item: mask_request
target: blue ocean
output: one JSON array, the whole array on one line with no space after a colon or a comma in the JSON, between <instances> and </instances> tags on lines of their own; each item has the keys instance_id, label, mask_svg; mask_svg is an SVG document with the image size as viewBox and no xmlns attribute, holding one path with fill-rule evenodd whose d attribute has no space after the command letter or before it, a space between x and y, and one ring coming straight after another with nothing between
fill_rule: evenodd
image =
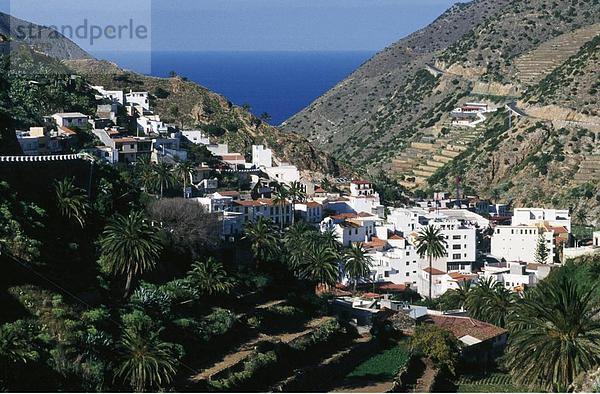
<instances>
[{"instance_id":1,"label":"blue ocean","mask_svg":"<svg viewBox=\"0 0 600 394\"><path fill-rule=\"evenodd\" d=\"M278 125L307 106L314 100L338 83L372 56L373 52L354 51L350 52L252 52L153 52L151 56L142 56L132 53L94 53L96 57L112 61L125 68L159 77L166 77L172 71L226 97L237 105L249 104L254 114L259 115L265 112L271 116L271 124Z\"/></svg>"}]
</instances>

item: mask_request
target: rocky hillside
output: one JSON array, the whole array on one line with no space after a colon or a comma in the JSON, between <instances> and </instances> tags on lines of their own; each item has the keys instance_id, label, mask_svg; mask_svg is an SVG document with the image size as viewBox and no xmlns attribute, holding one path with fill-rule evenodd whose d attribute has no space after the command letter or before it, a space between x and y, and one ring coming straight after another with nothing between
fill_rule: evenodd
<instances>
[{"instance_id":1,"label":"rocky hillside","mask_svg":"<svg viewBox=\"0 0 600 394\"><path fill-rule=\"evenodd\" d=\"M45 54L58 59L78 59L91 58L91 56L77 45L57 32L46 27L38 25L16 18L4 13L0 12L0 53L6 53L10 48L22 44L34 48L37 52ZM29 35L30 31L35 34Z\"/></svg>"},{"instance_id":2,"label":"rocky hillside","mask_svg":"<svg viewBox=\"0 0 600 394\"><path fill-rule=\"evenodd\" d=\"M304 134L317 145L344 159L352 160L364 169L383 171L394 176L407 187L431 190L453 188L457 177L461 177L463 190L512 200L517 204L557 204L571 206L586 204L600 218L600 176L598 143L600 128L598 97L599 80L598 43L600 31L600 1L557 0L497 1L476 0L470 3L454 6L429 26L382 51L352 75L287 122L283 129ZM494 112L486 113L483 120L467 126L454 122L450 115L453 108L474 101L487 103Z\"/></svg>"},{"instance_id":3,"label":"rocky hillside","mask_svg":"<svg viewBox=\"0 0 600 394\"><path fill-rule=\"evenodd\" d=\"M100 85L113 89L136 90L151 92L151 104L155 110L163 119L186 127L199 128L208 132L214 141L228 143L231 152L239 152L250 156L252 144L264 144L273 150L276 157L281 161L293 163L303 170L320 172L326 174L337 174L340 170L331 156L316 149L302 136L288 132L284 132L263 122L243 108L235 106L225 98L181 77L165 78L150 77L124 70L109 62L86 59L69 61L66 63L93 84Z\"/></svg>"}]
</instances>

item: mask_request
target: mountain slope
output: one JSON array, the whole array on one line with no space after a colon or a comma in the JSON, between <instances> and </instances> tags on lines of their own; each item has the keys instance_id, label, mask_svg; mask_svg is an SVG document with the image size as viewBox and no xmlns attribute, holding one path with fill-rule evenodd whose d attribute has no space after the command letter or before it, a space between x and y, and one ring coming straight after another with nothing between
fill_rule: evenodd
<instances>
[{"instance_id":1,"label":"mountain slope","mask_svg":"<svg viewBox=\"0 0 600 394\"><path fill-rule=\"evenodd\" d=\"M7 14L0 12L0 53L7 53L11 46L19 45L23 44L32 48L39 52L58 59L80 59L91 58L90 55L70 40L50 28L31 23L11 16ZM34 33L29 35L29 30Z\"/></svg>"},{"instance_id":2,"label":"mountain slope","mask_svg":"<svg viewBox=\"0 0 600 394\"><path fill-rule=\"evenodd\" d=\"M302 170L315 171L325 174L337 174L339 170L338 166L331 156L316 149L302 136L280 130L263 122L243 108L235 106L225 98L181 77L165 78L150 77L124 70L109 62L87 59L70 61L66 63L92 83L116 89L149 91L152 95L151 104L159 115L166 120L189 127L197 127L207 131L215 141L229 144L231 151L250 155L252 144L264 144L273 150L274 154L279 160L297 165Z\"/></svg>"},{"instance_id":3,"label":"mountain slope","mask_svg":"<svg viewBox=\"0 0 600 394\"><path fill-rule=\"evenodd\" d=\"M346 79L287 122L283 129L306 135L317 145L342 158L349 158L366 167L390 168L392 161L423 135L437 135L444 124L440 122L446 113L471 92L478 92L490 95L518 96L528 87L516 78L516 59L549 40L568 32L600 22L600 5L598 0L584 1L569 0L499 1L476 0L470 3L454 6L430 25L387 48ZM423 73L426 69L437 77L434 81Z\"/></svg>"},{"instance_id":4,"label":"mountain slope","mask_svg":"<svg viewBox=\"0 0 600 394\"><path fill-rule=\"evenodd\" d=\"M366 169L385 172L395 177L406 187L429 190L455 190L456 179L460 178L462 191L512 201L517 205L533 204L587 208L594 222L600 221L600 125L598 93L600 89L598 44L600 40L600 1L558 0L507 1L490 3L484 0L476 0L469 4L455 6L429 26L386 49L329 92L288 121L284 129L308 135L315 144ZM454 121L450 113L454 108L475 101L486 103L492 110L468 126Z\"/></svg>"},{"instance_id":5,"label":"mountain slope","mask_svg":"<svg viewBox=\"0 0 600 394\"><path fill-rule=\"evenodd\" d=\"M443 50L466 34L490 13L503 8L509 1L482 0L466 4L458 4L452 7L427 27L399 41L378 54L340 83L305 109L288 120L282 128L286 131L294 131L308 136L311 141L340 157L352 157L363 163L367 162L396 136L412 135L414 123L430 109L448 96L432 98L434 82L421 72L437 51ZM415 98L412 90L419 90L419 95Z\"/></svg>"}]
</instances>

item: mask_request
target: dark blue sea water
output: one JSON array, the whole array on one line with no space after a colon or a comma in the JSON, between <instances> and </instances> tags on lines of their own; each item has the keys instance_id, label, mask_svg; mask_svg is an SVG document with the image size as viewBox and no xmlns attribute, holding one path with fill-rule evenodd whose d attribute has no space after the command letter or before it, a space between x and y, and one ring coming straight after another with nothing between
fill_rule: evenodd
<instances>
[{"instance_id":1,"label":"dark blue sea water","mask_svg":"<svg viewBox=\"0 0 600 394\"><path fill-rule=\"evenodd\" d=\"M172 71L223 95L238 105L249 104L253 113L257 115L266 112L272 116L271 124L279 124L301 110L344 78L372 56L374 52L293 52L153 52L151 56L128 53L95 53L97 57L116 62L122 67L155 76L164 77Z\"/></svg>"}]
</instances>

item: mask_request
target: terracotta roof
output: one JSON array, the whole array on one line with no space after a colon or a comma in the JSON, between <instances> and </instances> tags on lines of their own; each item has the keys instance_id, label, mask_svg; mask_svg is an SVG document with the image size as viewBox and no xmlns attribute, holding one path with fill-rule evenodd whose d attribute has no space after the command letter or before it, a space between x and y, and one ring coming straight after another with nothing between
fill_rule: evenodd
<instances>
[{"instance_id":1,"label":"terracotta roof","mask_svg":"<svg viewBox=\"0 0 600 394\"><path fill-rule=\"evenodd\" d=\"M404 240L404 238L396 234L395 234L388 238L391 240Z\"/></svg>"},{"instance_id":2,"label":"terracotta roof","mask_svg":"<svg viewBox=\"0 0 600 394\"><path fill-rule=\"evenodd\" d=\"M357 215L353 213L344 213L340 214L331 216L332 219L337 220L343 220L357 217Z\"/></svg>"},{"instance_id":3,"label":"terracotta roof","mask_svg":"<svg viewBox=\"0 0 600 394\"><path fill-rule=\"evenodd\" d=\"M467 317L449 316L444 316L428 315L428 320L440 327L453 333L453 335L460 339L461 338L468 335L483 341L494 338L507 332L505 329L498 327L494 325Z\"/></svg>"},{"instance_id":4,"label":"terracotta roof","mask_svg":"<svg viewBox=\"0 0 600 394\"><path fill-rule=\"evenodd\" d=\"M350 182L353 184L358 184L356 185L367 184L371 184L372 182L364 180L354 180Z\"/></svg>"},{"instance_id":5,"label":"terracotta roof","mask_svg":"<svg viewBox=\"0 0 600 394\"><path fill-rule=\"evenodd\" d=\"M365 247L378 248L384 247L387 243L387 242L388 241L384 240L377 238L379 237L373 236L369 242L365 242L364 245Z\"/></svg>"},{"instance_id":6,"label":"terracotta roof","mask_svg":"<svg viewBox=\"0 0 600 394\"><path fill-rule=\"evenodd\" d=\"M260 198L256 200L249 200L235 201L234 203L239 205L246 206L270 206L274 205L273 200L264 198Z\"/></svg>"},{"instance_id":7,"label":"terracotta roof","mask_svg":"<svg viewBox=\"0 0 600 394\"><path fill-rule=\"evenodd\" d=\"M240 194L240 192L236 191L221 191L223 192L218 192L220 195L225 196L239 196Z\"/></svg>"},{"instance_id":8,"label":"terracotta roof","mask_svg":"<svg viewBox=\"0 0 600 394\"><path fill-rule=\"evenodd\" d=\"M357 217L371 217L375 215L365 212L361 212L357 214Z\"/></svg>"},{"instance_id":9,"label":"terracotta roof","mask_svg":"<svg viewBox=\"0 0 600 394\"><path fill-rule=\"evenodd\" d=\"M405 284L396 284L389 282L388 283L384 283L378 286L378 290L382 290L392 292L402 292L406 291L406 287L407 288Z\"/></svg>"},{"instance_id":10,"label":"terracotta roof","mask_svg":"<svg viewBox=\"0 0 600 394\"><path fill-rule=\"evenodd\" d=\"M230 161L237 160L245 160L245 157L242 155L237 153L234 153L230 154L221 155L219 156L223 159L221 160L232 160Z\"/></svg>"},{"instance_id":11,"label":"terracotta roof","mask_svg":"<svg viewBox=\"0 0 600 394\"><path fill-rule=\"evenodd\" d=\"M551 227L551 231L552 229L554 233L559 234L563 234L568 233L568 230L563 226L560 226L556 227Z\"/></svg>"},{"instance_id":12,"label":"terracotta roof","mask_svg":"<svg viewBox=\"0 0 600 394\"><path fill-rule=\"evenodd\" d=\"M436 275L444 275L447 273L445 272L435 268L431 268L431 270L428 266L427 268L425 268L422 270L430 274L430 270L431 272L431 274L435 276Z\"/></svg>"},{"instance_id":13,"label":"terracotta roof","mask_svg":"<svg viewBox=\"0 0 600 394\"><path fill-rule=\"evenodd\" d=\"M463 274L459 272L453 272L449 273L449 275L451 278L457 281L462 281L471 280L476 277L477 277L477 275Z\"/></svg>"},{"instance_id":14,"label":"terracotta roof","mask_svg":"<svg viewBox=\"0 0 600 394\"><path fill-rule=\"evenodd\" d=\"M305 203L308 208L316 208L321 206L321 204L317 202L311 201Z\"/></svg>"},{"instance_id":15,"label":"terracotta roof","mask_svg":"<svg viewBox=\"0 0 600 394\"><path fill-rule=\"evenodd\" d=\"M70 136L77 135L77 133L71 129L67 127L63 126L59 126L59 128L62 132L64 134Z\"/></svg>"},{"instance_id":16,"label":"terracotta roof","mask_svg":"<svg viewBox=\"0 0 600 394\"><path fill-rule=\"evenodd\" d=\"M347 228L358 228L363 227L359 224L354 222L349 221L345 221L339 224L342 225L340 226Z\"/></svg>"},{"instance_id":17,"label":"terracotta roof","mask_svg":"<svg viewBox=\"0 0 600 394\"><path fill-rule=\"evenodd\" d=\"M325 193L326 191L320 187L318 187L315 189L315 193Z\"/></svg>"}]
</instances>

